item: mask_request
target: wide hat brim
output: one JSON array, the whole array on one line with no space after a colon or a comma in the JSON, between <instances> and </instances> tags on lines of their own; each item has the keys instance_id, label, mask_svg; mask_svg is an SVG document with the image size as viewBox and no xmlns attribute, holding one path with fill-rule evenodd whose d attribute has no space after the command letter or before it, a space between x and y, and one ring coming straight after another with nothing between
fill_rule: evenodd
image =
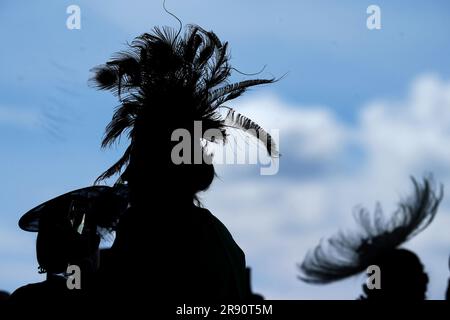
<instances>
[{"instance_id":1,"label":"wide hat brim","mask_svg":"<svg viewBox=\"0 0 450 320\"><path fill-rule=\"evenodd\" d=\"M35 232L39 232L39 221L43 215L48 215L58 217L63 215L68 212L73 200L80 199L89 202L95 209L92 214L95 215L94 219L99 227L103 227L110 228L122 213L126 210L129 201L128 192L128 187L125 185L116 185L112 187L108 186L91 186L71 191L47 201L35 207L24 214L20 219L18 224L21 229L26 231Z\"/></svg>"}]
</instances>

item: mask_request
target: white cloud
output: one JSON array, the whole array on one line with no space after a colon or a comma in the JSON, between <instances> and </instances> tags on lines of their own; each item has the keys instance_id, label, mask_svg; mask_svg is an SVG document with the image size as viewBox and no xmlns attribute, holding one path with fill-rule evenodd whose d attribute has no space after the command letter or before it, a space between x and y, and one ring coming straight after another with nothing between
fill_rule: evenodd
<instances>
[{"instance_id":1,"label":"white cloud","mask_svg":"<svg viewBox=\"0 0 450 320\"><path fill-rule=\"evenodd\" d=\"M245 99L241 102L237 104L237 109L242 113L249 116L265 128L278 129L285 139L289 139L289 145L285 146L287 148L297 150L299 156L312 160L327 159L334 156L342 150L343 145L349 137L346 128L337 121L334 115L329 109L319 106L309 106L306 108L300 108L296 106L287 105L274 95L269 95L257 96L251 99Z\"/></svg>"},{"instance_id":2,"label":"white cloud","mask_svg":"<svg viewBox=\"0 0 450 320\"><path fill-rule=\"evenodd\" d=\"M329 109L324 107L316 108L285 104L274 95L244 100L236 109L254 119L266 128L279 128L282 137L292 137L288 143L281 139L281 149L294 149L298 161L319 159L331 164L335 170L303 179L284 175L270 177L242 174L242 168L228 167L218 167L221 181L216 181L209 193L204 196L207 207L226 224L247 255L248 263L253 269L255 289L270 298L325 298L354 299L360 292L362 277L348 280L328 286L309 286L298 281L295 264L301 261L307 250L316 244L321 237L330 235L342 227L351 229L351 210L360 203L372 210L376 201L380 201L387 214L394 210L399 197L408 195L411 190L409 178L412 174L419 178L425 173L433 172L437 180L448 186L450 182L446 167L450 162L450 81L446 82L433 75L423 75L414 80L408 95L401 101L374 101L360 107L356 125L350 125L340 122ZM444 199L440 212L430 227L407 245L420 255L430 275L429 298L441 299L449 276L447 267L448 255L447 249L450 242L450 202ZM357 165L352 169L338 165L346 158L347 145L356 145L365 156L353 160ZM239 170L239 175L233 174L233 170Z\"/></svg>"},{"instance_id":3,"label":"white cloud","mask_svg":"<svg viewBox=\"0 0 450 320\"><path fill-rule=\"evenodd\" d=\"M357 132L361 137L361 142L366 148L370 156L368 164L370 170L377 169L387 170L387 174L403 175L417 170L424 169L431 164L445 166L450 163L450 109L450 84L442 81L434 75L424 75L414 81L409 97L403 102L380 102L372 103L364 107L360 119L360 127Z\"/></svg>"}]
</instances>

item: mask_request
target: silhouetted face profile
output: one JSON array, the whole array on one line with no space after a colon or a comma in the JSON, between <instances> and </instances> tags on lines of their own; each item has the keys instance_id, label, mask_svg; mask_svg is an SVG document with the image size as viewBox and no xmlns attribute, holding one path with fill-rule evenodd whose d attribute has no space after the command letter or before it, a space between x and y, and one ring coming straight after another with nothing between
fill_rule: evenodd
<instances>
[{"instance_id":1,"label":"silhouetted face profile","mask_svg":"<svg viewBox=\"0 0 450 320\"><path fill-rule=\"evenodd\" d=\"M204 162L204 151L201 146L201 141L193 136L193 122L182 120L171 123L160 123L149 126L147 121L138 122L132 154L126 176L133 197L148 201L149 197L156 194L176 198L180 201L192 202L198 192L205 190L209 187L215 176L214 165ZM189 153L188 163L175 164L172 158L175 146L182 143L186 145L178 156L183 156L183 152ZM172 132L178 129L190 131L190 138L172 141ZM195 153L201 156L201 163L195 163Z\"/></svg>"},{"instance_id":2,"label":"silhouetted face profile","mask_svg":"<svg viewBox=\"0 0 450 320\"><path fill-rule=\"evenodd\" d=\"M369 289L365 283L363 289L367 299L392 300L424 300L426 297L426 293L428 281L428 277L420 260L417 255L410 251L405 249L396 249L385 254L377 264L380 268L381 274L381 289Z\"/></svg>"}]
</instances>

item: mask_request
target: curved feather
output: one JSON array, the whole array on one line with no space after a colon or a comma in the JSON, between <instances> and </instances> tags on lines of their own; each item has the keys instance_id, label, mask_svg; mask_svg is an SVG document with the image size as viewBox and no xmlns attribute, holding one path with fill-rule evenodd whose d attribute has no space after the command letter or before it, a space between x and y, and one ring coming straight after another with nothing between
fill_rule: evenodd
<instances>
[{"instance_id":1,"label":"curved feather","mask_svg":"<svg viewBox=\"0 0 450 320\"><path fill-rule=\"evenodd\" d=\"M237 112L230 107L224 121L226 126L229 127L242 130L258 139L261 143L262 142L267 151L270 156L274 157L279 155L276 144L273 139L271 135L255 122L249 118Z\"/></svg>"},{"instance_id":2,"label":"curved feather","mask_svg":"<svg viewBox=\"0 0 450 320\"><path fill-rule=\"evenodd\" d=\"M101 181L109 178L119 173L123 167L129 163L131 156L131 151L132 147L130 144L126 150L119 160L116 162L109 168L104 172L95 180L94 184L98 184Z\"/></svg>"}]
</instances>

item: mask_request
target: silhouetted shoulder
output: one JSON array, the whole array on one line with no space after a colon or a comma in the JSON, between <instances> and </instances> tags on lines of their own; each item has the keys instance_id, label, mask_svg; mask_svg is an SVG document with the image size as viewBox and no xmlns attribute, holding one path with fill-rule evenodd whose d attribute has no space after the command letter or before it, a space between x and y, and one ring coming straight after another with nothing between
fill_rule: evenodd
<instances>
[{"instance_id":1,"label":"silhouetted shoulder","mask_svg":"<svg viewBox=\"0 0 450 320\"><path fill-rule=\"evenodd\" d=\"M68 298L69 291L66 286L66 280L61 277L53 277L51 281L46 281L25 285L15 290L10 296L9 301L14 304L39 304L47 302L49 303L53 303L56 301L61 301Z\"/></svg>"},{"instance_id":2,"label":"silhouetted shoulder","mask_svg":"<svg viewBox=\"0 0 450 320\"><path fill-rule=\"evenodd\" d=\"M204 237L208 240L211 245L211 251L215 251L217 255L216 259L212 260L222 260L224 256L227 260L221 262L222 266L219 270L230 272L229 276L234 280L230 282L235 284L237 286L232 290L236 290L236 293L232 296L242 299L248 299L249 291L245 255L243 251L236 242L226 226L208 210L204 208L195 207L194 211L201 220ZM228 267L227 269L223 264L224 262ZM211 252L209 256L214 255Z\"/></svg>"},{"instance_id":3,"label":"silhouetted shoulder","mask_svg":"<svg viewBox=\"0 0 450 320\"><path fill-rule=\"evenodd\" d=\"M12 303L20 303L28 300L32 297L34 292L36 291L35 288L37 284L29 284L18 288L10 295L9 300Z\"/></svg>"},{"instance_id":4,"label":"silhouetted shoulder","mask_svg":"<svg viewBox=\"0 0 450 320\"><path fill-rule=\"evenodd\" d=\"M216 232L217 232L220 238L228 244L235 246L238 254L242 256L242 259L246 259L244 253L234 240L233 236L229 231L227 227L215 216L207 209L198 207L195 207L195 211L197 211L207 225L212 228Z\"/></svg>"}]
</instances>

